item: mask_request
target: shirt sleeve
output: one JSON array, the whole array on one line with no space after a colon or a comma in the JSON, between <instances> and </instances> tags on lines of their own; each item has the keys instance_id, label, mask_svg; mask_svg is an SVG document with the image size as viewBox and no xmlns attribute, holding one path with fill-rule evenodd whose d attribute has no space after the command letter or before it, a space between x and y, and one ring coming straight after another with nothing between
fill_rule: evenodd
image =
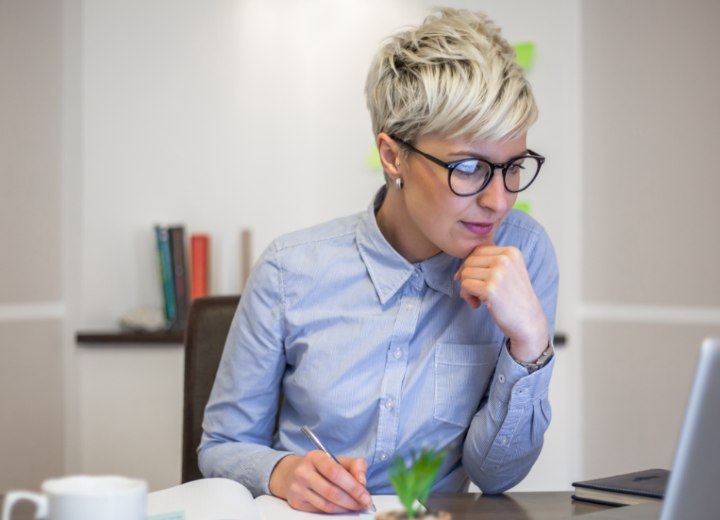
<instances>
[{"instance_id":1,"label":"shirt sleeve","mask_svg":"<svg viewBox=\"0 0 720 520\"><path fill-rule=\"evenodd\" d=\"M551 418L551 410L548 398L548 388L556 357L551 358L543 367L531 374L510 356L505 340L498 359L494 375L479 410L472 420L463 448L463 466L473 482L485 493L492 494L504 492L518 483L527 475L540 453L543 443L543 438ZM553 335L558 288L558 268L553 246L543 230L533 247L524 252L526 263L533 287L547 318L551 339Z\"/></svg>"},{"instance_id":2,"label":"shirt sleeve","mask_svg":"<svg viewBox=\"0 0 720 520\"><path fill-rule=\"evenodd\" d=\"M254 496L269 494L269 478L274 467L288 452L273 450L271 446L285 361L283 343L283 307L281 271L272 246L264 254L249 279L230 329L211 394L205 411L202 440L198 449L200 470L205 477L224 477L238 481L248 488Z\"/></svg>"}]
</instances>

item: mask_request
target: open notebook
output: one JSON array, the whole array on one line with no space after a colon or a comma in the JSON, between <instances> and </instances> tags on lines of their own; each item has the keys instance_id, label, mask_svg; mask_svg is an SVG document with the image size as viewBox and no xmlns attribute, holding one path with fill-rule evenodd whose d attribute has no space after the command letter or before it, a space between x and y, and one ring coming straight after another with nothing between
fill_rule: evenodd
<instances>
[{"instance_id":1,"label":"open notebook","mask_svg":"<svg viewBox=\"0 0 720 520\"><path fill-rule=\"evenodd\" d=\"M241 484L232 480L221 478L210 478L190 482L148 494L147 506L148 520L309 520L329 517L324 515L302 512L290 508L286 501L267 495L253 498L250 492ZM401 509L402 505L396 495L374 495L373 500L379 512ZM348 515L331 515L332 519L370 519L375 516L357 513Z\"/></svg>"},{"instance_id":2,"label":"open notebook","mask_svg":"<svg viewBox=\"0 0 720 520\"><path fill-rule=\"evenodd\" d=\"M688 404L683 423L664 500L661 502L626 506L581 516L582 520L707 520L720 518L717 495L720 490L720 450L718 444L720 437L720 339L706 339L702 345Z\"/></svg>"}]
</instances>

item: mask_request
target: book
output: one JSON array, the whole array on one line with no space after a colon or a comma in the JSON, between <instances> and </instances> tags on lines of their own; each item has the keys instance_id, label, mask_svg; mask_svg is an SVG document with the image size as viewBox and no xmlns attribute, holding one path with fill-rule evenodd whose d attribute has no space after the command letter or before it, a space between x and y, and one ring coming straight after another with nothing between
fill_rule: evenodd
<instances>
[{"instance_id":1,"label":"book","mask_svg":"<svg viewBox=\"0 0 720 520\"><path fill-rule=\"evenodd\" d=\"M209 259L208 254L209 242L209 238L207 234L202 234L196 233L191 235L190 240L190 274L191 300L208 294L208 263Z\"/></svg>"},{"instance_id":2,"label":"book","mask_svg":"<svg viewBox=\"0 0 720 520\"><path fill-rule=\"evenodd\" d=\"M328 515L303 512L291 508L286 501L273 496L265 495L254 498L248 489L238 482L223 478L206 478L185 483L170 488L149 493L147 499L147 508L148 520L211 520L216 519L239 520L298 520L327 519ZM396 495L373 495L373 500L379 512L403 509L399 499ZM332 515L332 519L372 519L375 515L360 513Z\"/></svg>"},{"instance_id":3,"label":"book","mask_svg":"<svg viewBox=\"0 0 720 520\"><path fill-rule=\"evenodd\" d=\"M187 263L186 259L185 230L183 225L175 225L168 227L170 245L176 315L171 327L175 330L183 331L187 319L189 296L186 267Z\"/></svg>"},{"instance_id":4,"label":"book","mask_svg":"<svg viewBox=\"0 0 720 520\"><path fill-rule=\"evenodd\" d=\"M661 501L664 495L670 472L664 469L648 469L640 471L617 475L603 478L573 482L574 489L573 499L610 505L632 505L646 502Z\"/></svg>"},{"instance_id":5,"label":"book","mask_svg":"<svg viewBox=\"0 0 720 520\"><path fill-rule=\"evenodd\" d=\"M174 286L172 270L172 264L170 244L168 231L166 227L160 225L156 225L155 230L160 272L161 284L164 306L164 313L167 324L171 324L174 322L176 313L175 306Z\"/></svg>"}]
</instances>

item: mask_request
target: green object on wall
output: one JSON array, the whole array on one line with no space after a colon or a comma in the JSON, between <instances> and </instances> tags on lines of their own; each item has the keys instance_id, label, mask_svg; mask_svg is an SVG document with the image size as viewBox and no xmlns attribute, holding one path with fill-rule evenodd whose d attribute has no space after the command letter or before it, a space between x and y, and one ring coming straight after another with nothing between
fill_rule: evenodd
<instances>
[{"instance_id":1,"label":"green object on wall","mask_svg":"<svg viewBox=\"0 0 720 520\"><path fill-rule=\"evenodd\" d=\"M528 214L532 214L532 208L530 202L526 200L517 200L513 207L515 209L517 209L524 212Z\"/></svg>"},{"instance_id":2,"label":"green object on wall","mask_svg":"<svg viewBox=\"0 0 720 520\"><path fill-rule=\"evenodd\" d=\"M532 42L521 42L513 45L516 55L516 61L524 70L528 70L532 65L534 60L535 54L535 44Z\"/></svg>"}]
</instances>

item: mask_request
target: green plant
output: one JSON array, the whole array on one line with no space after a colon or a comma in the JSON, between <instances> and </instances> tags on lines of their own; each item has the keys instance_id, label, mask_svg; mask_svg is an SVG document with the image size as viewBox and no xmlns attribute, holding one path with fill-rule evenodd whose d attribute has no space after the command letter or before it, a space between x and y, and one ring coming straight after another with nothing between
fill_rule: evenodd
<instances>
[{"instance_id":1,"label":"green plant","mask_svg":"<svg viewBox=\"0 0 720 520\"><path fill-rule=\"evenodd\" d=\"M397 456L389 466L389 479L405 509L408 518L414 518L426 501L446 455L446 450L437 451L430 448L423 448L418 455L413 454L408 467L402 457Z\"/></svg>"}]
</instances>

